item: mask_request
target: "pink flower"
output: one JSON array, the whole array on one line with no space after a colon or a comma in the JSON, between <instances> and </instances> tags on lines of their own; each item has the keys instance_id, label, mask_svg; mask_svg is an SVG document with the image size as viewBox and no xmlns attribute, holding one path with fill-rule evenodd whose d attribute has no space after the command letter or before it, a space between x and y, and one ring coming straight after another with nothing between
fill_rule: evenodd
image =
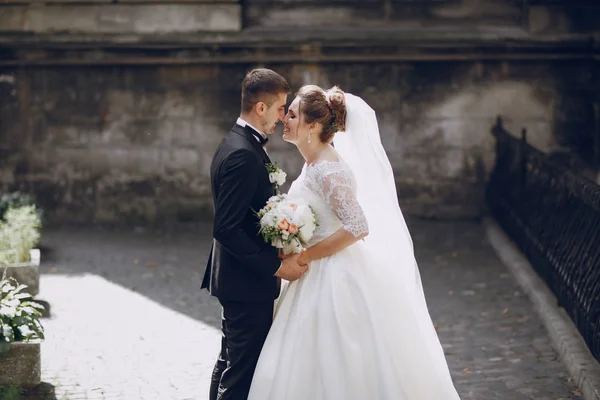
<instances>
[{"instance_id":1,"label":"pink flower","mask_svg":"<svg viewBox=\"0 0 600 400\"><path fill-rule=\"evenodd\" d=\"M286 219L284 219L278 224L278 228L285 231L288 230L289 226L289 224Z\"/></svg>"}]
</instances>

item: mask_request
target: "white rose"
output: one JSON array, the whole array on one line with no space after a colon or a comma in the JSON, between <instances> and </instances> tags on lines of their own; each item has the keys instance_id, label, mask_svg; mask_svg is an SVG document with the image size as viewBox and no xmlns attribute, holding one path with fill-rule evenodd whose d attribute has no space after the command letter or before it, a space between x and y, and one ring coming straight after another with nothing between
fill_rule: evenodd
<instances>
[{"instance_id":1,"label":"white rose","mask_svg":"<svg viewBox=\"0 0 600 400\"><path fill-rule=\"evenodd\" d=\"M274 210L269 210L261 219L260 221L261 227L271 227L275 226L277 219L277 215L276 210L272 209Z\"/></svg>"},{"instance_id":2,"label":"white rose","mask_svg":"<svg viewBox=\"0 0 600 400\"><path fill-rule=\"evenodd\" d=\"M309 221L300 228L299 233L300 238L305 242L309 241L312 237L315 229L315 226L312 221Z\"/></svg>"},{"instance_id":3,"label":"white rose","mask_svg":"<svg viewBox=\"0 0 600 400\"><path fill-rule=\"evenodd\" d=\"M266 228L267 227L272 226L273 223L271 218L266 214L266 215L261 218L260 221L260 225L262 228Z\"/></svg>"},{"instance_id":4,"label":"white rose","mask_svg":"<svg viewBox=\"0 0 600 400\"><path fill-rule=\"evenodd\" d=\"M281 171L279 171L276 177L276 181L278 186L280 186L284 184L286 180L287 175L285 172Z\"/></svg>"},{"instance_id":5,"label":"white rose","mask_svg":"<svg viewBox=\"0 0 600 400\"><path fill-rule=\"evenodd\" d=\"M269 179L271 183L275 183L277 180L277 174L276 172L273 172L269 173Z\"/></svg>"},{"instance_id":6,"label":"white rose","mask_svg":"<svg viewBox=\"0 0 600 400\"><path fill-rule=\"evenodd\" d=\"M273 172L269 173L269 178L270 182L275 184L279 186L283 185L285 182L287 175L286 173L280 170L275 171L277 172Z\"/></svg>"},{"instance_id":7,"label":"white rose","mask_svg":"<svg viewBox=\"0 0 600 400\"><path fill-rule=\"evenodd\" d=\"M264 228L268 226L268 222L266 218L264 216L259 220L261 228Z\"/></svg>"},{"instance_id":8,"label":"white rose","mask_svg":"<svg viewBox=\"0 0 600 400\"><path fill-rule=\"evenodd\" d=\"M305 205L299 205L296 212L299 221L303 224L312 219L312 213L309 208Z\"/></svg>"}]
</instances>

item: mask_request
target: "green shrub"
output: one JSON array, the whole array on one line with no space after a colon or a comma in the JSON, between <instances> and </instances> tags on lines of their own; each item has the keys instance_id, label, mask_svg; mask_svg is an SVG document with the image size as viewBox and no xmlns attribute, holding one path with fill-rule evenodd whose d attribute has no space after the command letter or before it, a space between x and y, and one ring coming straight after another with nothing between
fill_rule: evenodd
<instances>
[{"instance_id":1,"label":"green shrub","mask_svg":"<svg viewBox=\"0 0 600 400\"><path fill-rule=\"evenodd\" d=\"M33 340L38 339L44 339L43 327L39 321L42 315L43 306L33 301L30 294L22 291L28 286L19 284L13 277L7 277L4 271L0 285L0 354L9 350L12 342Z\"/></svg>"},{"instance_id":2,"label":"green shrub","mask_svg":"<svg viewBox=\"0 0 600 400\"><path fill-rule=\"evenodd\" d=\"M17 208L9 208L4 215L4 221L0 221L0 265L28 262L30 258L29 251L39 244L41 221L34 205L30 205Z\"/></svg>"},{"instance_id":3,"label":"green shrub","mask_svg":"<svg viewBox=\"0 0 600 400\"><path fill-rule=\"evenodd\" d=\"M15 385L7 384L0 384L0 400L20 400L24 391L23 389Z\"/></svg>"},{"instance_id":4,"label":"green shrub","mask_svg":"<svg viewBox=\"0 0 600 400\"><path fill-rule=\"evenodd\" d=\"M0 194L0 219L3 219L4 215L9 208L18 208L22 206L34 205L32 198L29 194L20 192L16 192Z\"/></svg>"}]
</instances>

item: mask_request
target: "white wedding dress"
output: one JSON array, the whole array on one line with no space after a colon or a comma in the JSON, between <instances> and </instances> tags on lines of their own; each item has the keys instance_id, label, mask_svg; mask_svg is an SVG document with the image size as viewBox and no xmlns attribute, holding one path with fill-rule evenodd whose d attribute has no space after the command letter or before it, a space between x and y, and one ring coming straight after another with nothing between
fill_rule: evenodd
<instances>
[{"instance_id":1,"label":"white wedding dress","mask_svg":"<svg viewBox=\"0 0 600 400\"><path fill-rule=\"evenodd\" d=\"M308 272L299 280L284 284L276 304L274 321L258 361L248 400L454 400L459 398L451 379L442 349L428 313L410 239L403 218L400 223L396 195L390 193L390 183L372 186L381 177L374 177L371 173L380 173L374 163L366 176L355 172L358 166L368 165L369 157L357 161L336 139L336 148L343 159L336 161L323 161L304 167L300 176L292 185L288 196L300 198L311 205L319 223L309 247L326 238L342 227L356 236L369 230L368 237L331 256L311 262ZM351 116L364 118L363 109L351 105L368 106L357 97L347 94L348 127L359 127L351 122ZM368 189L378 189L379 193L363 192L361 182ZM370 127L371 135L379 135L376 125ZM362 142L361 156L368 155ZM356 133L351 128L345 134ZM345 155L353 159L348 164Z\"/></svg>"}]
</instances>

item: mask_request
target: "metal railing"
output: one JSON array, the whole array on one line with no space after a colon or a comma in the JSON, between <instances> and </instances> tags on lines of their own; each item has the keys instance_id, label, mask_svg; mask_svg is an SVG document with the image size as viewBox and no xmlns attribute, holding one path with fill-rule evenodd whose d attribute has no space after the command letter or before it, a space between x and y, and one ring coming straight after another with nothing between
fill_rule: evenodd
<instances>
[{"instance_id":1,"label":"metal railing","mask_svg":"<svg viewBox=\"0 0 600 400\"><path fill-rule=\"evenodd\" d=\"M491 213L502 227L528 258L535 269L555 294L560 306L566 310L586 342L594 357L600 361L600 188L597 184L550 160L546 155L529 145L526 140L526 129L522 131L521 139L513 137L502 127L502 120L498 117L498 122L491 130L496 139L496 164L489 181L486 192L486 200Z\"/></svg>"}]
</instances>

